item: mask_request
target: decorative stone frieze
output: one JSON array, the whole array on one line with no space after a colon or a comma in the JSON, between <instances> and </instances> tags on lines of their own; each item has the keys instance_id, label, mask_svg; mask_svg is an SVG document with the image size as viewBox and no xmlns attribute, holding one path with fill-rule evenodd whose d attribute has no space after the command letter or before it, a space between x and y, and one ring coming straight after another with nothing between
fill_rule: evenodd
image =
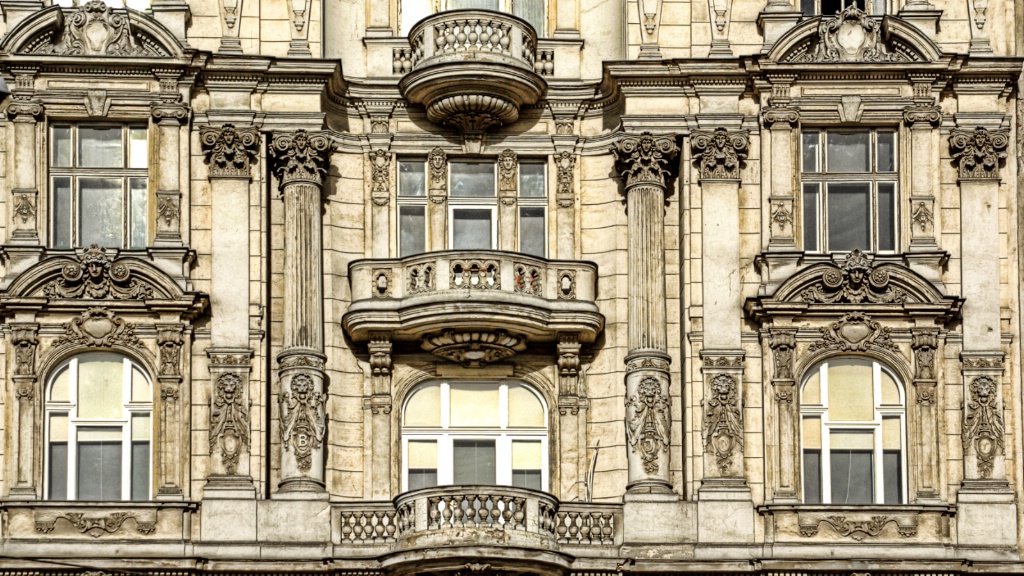
<instances>
[{"instance_id":1,"label":"decorative stone frieze","mask_svg":"<svg viewBox=\"0 0 1024 576\"><path fill-rule=\"evenodd\" d=\"M166 52L156 43L132 30L131 19L126 9L116 10L101 0L91 0L81 5L75 5L71 12L63 17L63 29L55 35L25 51L35 54L69 56L93 56L154 57L167 56Z\"/></svg>"},{"instance_id":2,"label":"decorative stone frieze","mask_svg":"<svg viewBox=\"0 0 1024 576\"><path fill-rule=\"evenodd\" d=\"M282 449L286 452L292 452L298 468L303 473L311 473L314 451L321 451L326 422L325 413L326 396L317 389L318 384L306 374L298 374L290 380L290 389L282 393L280 400L281 428Z\"/></svg>"},{"instance_id":3,"label":"decorative stone frieze","mask_svg":"<svg viewBox=\"0 0 1024 576\"><path fill-rule=\"evenodd\" d=\"M695 131L691 134L691 142L695 159L698 166L701 180L736 180L740 179L741 164L747 155L749 136L748 130L730 131L723 128L717 128L713 132Z\"/></svg>"},{"instance_id":4,"label":"decorative stone frieze","mask_svg":"<svg viewBox=\"0 0 1024 576\"><path fill-rule=\"evenodd\" d=\"M734 455L743 450L743 420L737 382L732 375L722 373L715 376L711 380L709 388L711 395L705 400L703 420L702 435L706 452L714 456L715 464L724 476L731 470Z\"/></svg>"},{"instance_id":5,"label":"decorative stone frieze","mask_svg":"<svg viewBox=\"0 0 1024 576\"><path fill-rule=\"evenodd\" d=\"M884 43L880 22L857 8L856 4L850 4L846 9L832 17L822 16L817 28L817 36L806 51L793 54L785 61L799 63L875 62L903 62L912 60L908 54L901 51L893 51Z\"/></svg>"},{"instance_id":6,"label":"decorative stone frieze","mask_svg":"<svg viewBox=\"0 0 1024 576\"><path fill-rule=\"evenodd\" d=\"M219 128L205 127L200 130L200 142L204 151L205 162L210 166L210 178L251 178L250 166L252 162L258 158L260 137L258 130L250 127L236 127L229 123Z\"/></svg>"},{"instance_id":7,"label":"decorative stone frieze","mask_svg":"<svg viewBox=\"0 0 1024 576\"><path fill-rule=\"evenodd\" d=\"M446 330L440 333L424 337L420 344L422 349L435 355L470 368L477 368L512 357L518 352L524 351L527 346L527 339L523 336L510 333L503 330L487 331L466 331Z\"/></svg>"},{"instance_id":8,"label":"decorative stone frieze","mask_svg":"<svg viewBox=\"0 0 1024 576\"><path fill-rule=\"evenodd\" d=\"M901 303L906 301L907 295L902 289L889 286L889 274L883 269L874 269L871 260L858 248L846 255L843 266L823 272L819 283L801 293L801 298L807 302L838 303L842 302L857 304L864 302L877 303Z\"/></svg>"},{"instance_id":9,"label":"decorative stone frieze","mask_svg":"<svg viewBox=\"0 0 1024 576\"><path fill-rule=\"evenodd\" d=\"M35 530L43 535L53 533L59 522L66 522L72 529L95 538L99 538L105 535L119 533L129 519L134 523L135 529L139 534L148 535L153 534L156 529L156 513L146 514L135 511L129 512L122 511L99 515L80 512L73 512L59 513L51 518L38 518L35 523Z\"/></svg>"},{"instance_id":10,"label":"decorative stone frieze","mask_svg":"<svg viewBox=\"0 0 1024 576\"><path fill-rule=\"evenodd\" d=\"M995 459L1004 452L1004 427L1002 411L1002 404L999 399L1000 390L996 380L988 376L979 376L972 379L968 387L969 396L964 403L964 418L961 436L964 452L973 452L977 459L977 471L982 479L992 478Z\"/></svg>"},{"instance_id":11,"label":"decorative stone frieze","mask_svg":"<svg viewBox=\"0 0 1024 576\"><path fill-rule=\"evenodd\" d=\"M90 347L110 347L116 345L137 348L141 348L142 344L134 332L136 326L119 317L111 310L101 307L94 307L86 310L82 314L63 325L65 333L54 341L54 346L60 346L74 344Z\"/></svg>"},{"instance_id":12,"label":"decorative stone frieze","mask_svg":"<svg viewBox=\"0 0 1024 576\"><path fill-rule=\"evenodd\" d=\"M220 375L216 378L211 401L209 438L211 449L219 452L226 474L233 475L237 474L240 455L248 451L250 438L250 423L249 410L252 402L245 403L244 380L237 374L229 372Z\"/></svg>"},{"instance_id":13,"label":"decorative stone frieze","mask_svg":"<svg viewBox=\"0 0 1024 576\"><path fill-rule=\"evenodd\" d=\"M648 376L641 380L632 394L627 392L625 421L627 442L630 448L631 454L638 457L646 474L652 476L664 476L663 464L670 443L669 428L669 401L658 379Z\"/></svg>"},{"instance_id":14,"label":"decorative stone frieze","mask_svg":"<svg viewBox=\"0 0 1024 576\"><path fill-rule=\"evenodd\" d=\"M1009 130L989 130L979 126L973 131L958 129L951 130L949 141L953 160L958 170L959 179L999 179L999 162L1008 156L1005 150L1009 142Z\"/></svg>"},{"instance_id":15,"label":"decorative stone frieze","mask_svg":"<svg viewBox=\"0 0 1024 576\"><path fill-rule=\"evenodd\" d=\"M821 338L813 342L807 351L811 352L829 350L859 352L873 350L881 350L898 353L899 349L890 337L891 329L880 325L877 321L872 320L870 316L860 312L852 312L845 315L838 321L820 328Z\"/></svg>"},{"instance_id":16,"label":"decorative stone frieze","mask_svg":"<svg viewBox=\"0 0 1024 576\"><path fill-rule=\"evenodd\" d=\"M852 518L845 515L830 515L824 517L800 518L800 535L804 537L811 537L817 535L821 526L826 525L840 537L849 538L857 542L861 542L866 538L878 537L888 525L894 525L899 537L908 538L917 535L917 523L886 515L875 515L862 519L856 517Z\"/></svg>"},{"instance_id":17,"label":"decorative stone frieze","mask_svg":"<svg viewBox=\"0 0 1024 576\"><path fill-rule=\"evenodd\" d=\"M333 146L328 135L323 132L310 132L300 129L293 133L274 134L270 148L273 171L282 189L293 183L311 183L321 187L328 167Z\"/></svg>"},{"instance_id":18,"label":"decorative stone frieze","mask_svg":"<svg viewBox=\"0 0 1024 576\"><path fill-rule=\"evenodd\" d=\"M43 288L43 294L49 298L63 298L70 299L79 298L99 300L104 299L112 299L116 300L153 298L155 294L154 287L151 283L133 275L130 260L108 257L106 249L94 244L77 254L74 260L68 258L60 270L61 278L52 281Z\"/></svg>"}]
</instances>

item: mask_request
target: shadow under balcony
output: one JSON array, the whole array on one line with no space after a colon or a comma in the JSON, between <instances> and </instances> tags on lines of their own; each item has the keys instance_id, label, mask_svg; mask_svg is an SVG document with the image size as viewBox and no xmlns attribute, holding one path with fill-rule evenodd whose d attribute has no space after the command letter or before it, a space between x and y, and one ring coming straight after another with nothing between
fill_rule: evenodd
<instances>
[{"instance_id":1,"label":"shadow under balcony","mask_svg":"<svg viewBox=\"0 0 1024 576\"><path fill-rule=\"evenodd\" d=\"M546 89L546 82L535 71L537 44L536 32L527 22L511 15L483 10L455 10L442 12L424 19L415 25L409 35L411 50L412 70L401 79L399 86L403 96L411 102L424 105L429 119L434 122L456 126L467 134L480 134L492 126L507 124L517 120L521 106L535 104Z\"/></svg>"},{"instance_id":2,"label":"shadow under balcony","mask_svg":"<svg viewBox=\"0 0 1024 576\"><path fill-rule=\"evenodd\" d=\"M418 342L423 349L441 357L469 366L477 366L504 359L526 349L528 344L554 342L565 336L576 338L582 344L592 343L604 327L604 318L595 303L597 275L596 263L581 261L549 260L516 253L496 251L447 251L428 253L400 259L358 260L349 265L349 274L353 301L342 321L347 334L356 342L367 342L383 332L391 342Z\"/></svg>"}]
</instances>

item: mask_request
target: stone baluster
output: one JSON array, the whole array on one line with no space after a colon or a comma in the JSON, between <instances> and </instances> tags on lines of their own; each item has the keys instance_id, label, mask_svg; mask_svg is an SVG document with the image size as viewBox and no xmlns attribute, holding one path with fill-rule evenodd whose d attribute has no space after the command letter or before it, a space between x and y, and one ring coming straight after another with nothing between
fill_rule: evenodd
<instances>
[{"instance_id":1,"label":"stone baluster","mask_svg":"<svg viewBox=\"0 0 1024 576\"><path fill-rule=\"evenodd\" d=\"M428 250L444 250L447 246L447 206L448 184L448 167L447 154L441 148L435 148L428 154L428 193L429 203L428 214L430 230Z\"/></svg>"},{"instance_id":2,"label":"stone baluster","mask_svg":"<svg viewBox=\"0 0 1024 576\"><path fill-rule=\"evenodd\" d=\"M628 254L627 334L628 352L626 359L626 425L628 473L628 492L669 492L669 435L669 372L670 358L667 352L664 219L665 199L671 192L671 183L678 170L676 156L679 150L672 137L658 137L644 131L642 135L622 137L612 149L616 159L616 167L624 181L624 192L627 198Z\"/></svg>"},{"instance_id":3,"label":"stone baluster","mask_svg":"<svg viewBox=\"0 0 1024 576\"><path fill-rule=\"evenodd\" d=\"M793 131L799 121L799 112L796 108L782 107L770 107L763 110L762 118L765 125L769 127L767 142L770 153L769 206L769 251L791 251L796 249L795 232L797 226L795 214L795 192L793 186L794 160L797 156L794 149Z\"/></svg>"},{"instance_id":4,"label":"stone baluster","mask_svg":"<svg viewBox=\"0 0 1024 576\"><path fill-rule=\"evenodd\" d=\"M914 353L915 369L913 384L914 394L914 403L907 402L912 416L907 420L912 432L908 436L914 440L912 461L917 464L916 479L917 490L916 502L935 502L939 500L940 474L940 454L938 420L938 380L936 358L938 347L938 332L934 330L913 330L912 348Z\"/></svg>"},{"instance_id":5,"label":"stone baluster","mask_svg":"<svg viewBox=\"0 0 1024 576\"><path fill-rule=\"evenodd\" d=\"M322 194L333 145L325 133L298 132L274 135L270 148L274 171L284 198L284 289L283 348L278 357L280 386L281 474L280 492L324 492L325 455L324 444L326 396L324 386L323 300L322 269Z\"/></svg>"},{"instance_id":6,"label":"stone baluster","mask_svg":"<svg viewBox=\"0 0 1024 576\"><path fill-rule=\"evenodd\" d=\"M395 495L392 491L392 431L391 427L392 397L392 335L388 332L372 332L368 344L369 360L371 372L371 395L364 403L364 408L370 410L370 424L372 432L371 483L372 487L371 498L382 500L390 499ZM401 486L395 486L399 491Z\"/></svg>"},{"instance_id":7,"label":"stone baluster","mask_svg":"<svg viewBox=\"0 0 1024 576\"><path fill-rule=\"evenodd\" d=\"M39 194L36 169L37 163L37 143L38 121L44 115L45 109L41 101L16 94L7 108L7 114L14 124L14 172L11 181L12 205L10 209L13 220L13 224L10 238L11 244L30 245L39 245Z\"/></svg>"},{"instance_id":8,"label":"stone baluster","mask_svg":"<svg viewBox=\"0 0 1024 576\"><path fill-rule=\"evenodd\" d=\"M157 154L156 231L154 241L155 246L171 246L178 247L182 246L181 223L180 142L181 124L187 121L189 108L182 103L162 103L151 106L151 114L157 126L158 138Z\"/></svg>"},{"instance_id":9,"label":"stone baluster","mask_svg":"<svg viewBox=\"0 0 1024 576\"><path fill-rule=\"evenodd\" d=\"M776 475L772 498L774 502L798 501L800 497L799 458L800 453L799 391L794 378L793 367L796 344L796 329L770 329L768 343L772 352L773 366L770 395L773 402L775 429L775 471Z\"/></svg>"},{"instance_id":10,"label":"stone baluster","mask_svg":"<svg viewBox=\"0 0 1024 576\"><path fill-rule=\"evenodd\" d=\"M183 428L183 406L187 405L187 398L182 398L182 386L183 378L181 364L182 350L186 340L183 334L185 328L179 324L158 324L157 329L157 343L159 350L159 366L156 380L160 393L160 420L157 439L159 456L157 482L157 500L180 500L184 498L183 485L188 467L182 449L188 443L187 434Z\"/></svg>"},{"instance_id":11,"label":"stone baluster","mask_svg":"<svg viewBox=\"0 0 1024 576\"><path fill-rule=\"evenodd\" d=\"M14 409L13 421L16 425L17 440L13 443L16 451L12 456L17 464L16 476L9 490L8 498L18 500L32 500L43 496L36 492L35 452L39 442L36 436L37 420L37 404L38 378L36 370L36 358L38 343L38 323L10 323L10 337L12 352L8 357L14 359L13 370L9 371L13 387Z\"/></svg>"},{"instance_id":12,"label":"stone baluster","mask_svg":"<svg viewBox=\"0 0 1024 576\"><path fill-rule=\"evenodd\" d=\"M507 149L498 154L498 225L499 249L509 251L516 251L517 225L518 169L518 157L514 151Z\"/></svg>"}]
</instances>

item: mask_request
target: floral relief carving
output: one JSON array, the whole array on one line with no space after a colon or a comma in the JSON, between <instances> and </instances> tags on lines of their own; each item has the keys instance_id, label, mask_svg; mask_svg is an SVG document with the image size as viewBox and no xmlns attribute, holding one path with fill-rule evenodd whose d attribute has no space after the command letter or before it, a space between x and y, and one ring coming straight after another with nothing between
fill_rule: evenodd
<instances>
[{"instance_id":1,"label":"floral relief carving","mask_svg":"<svg viewBox=\"0 0 1024 576\"><path fill-rule=\"evenodd\" d=\"M556 200L559 207L568 208L574 206L573 177L576 158L570 151L563 151L555 155L555 163L557 174L557 179Z\"/></svg>"},{"instance_id":2,"label":"floral relief carving","mask_svg":"<svg viewBox=\"0 0 1024 576\"><path fill-rule=\"evenodd\" d=\"M116 11L101 0L92 0L81 5L75 4L76 8L69 14L59 19L63 27L56 39L51 37L50 41L33 47L31 53L73 56L90 56L95 55L141 57L167 56L153 42L147 41L133 33L129 16L125 10Z\"/></svg>"},{"instance_id":3,"label":"floral relief carving","mask_svg":"<svg viewBox=\"0 0 1024 576\"><path fill-rule=\"evenodd\" d=\"M649 132L644 132L639 136L623 136L611 149L616 159L616 169L625 181L626 188L639 184L652 184L665 188L676 173L678 166L674 159L680 150L672 137L656 137Z\"/></svg>"},{"instance_id":4,"label":"floral relief carving","mask_svg":"<svg viewBox=\"0 0 1024 576\"><path fill-rule=\"evenodd\" d=\"M626 369L627 373L643 369L649 369L667 372L671 364L668 359L649 356L643 356L631 359L626 362Z\"/></svg>"},{"instance_id":5,"label":"floral relief carving","mask_svg":"<svg viewBox=\"0 0 1024 576\"><path fill-rule=\"evenodd\" d=\"M250 418L249 411L252 402L244 403L244 382L239 375L232 373L224 373L217 378L211 403L210 445L219 450L227 473L232 476L237 471L239 456L249 445Z\"/></svg>"},{"instance_id":6,"label":"floral relief carving","mask_svg":"<svg viewBox=\"0 0 1024 576\"><path fill-rule=\"evenodd\" d=\"M891 328L883 327L864 313L858 312L845 314L840 320L819 329L822 335L821 339L817 340L809 347L808 351L813 352L821 350L852 351L866 351L872 349L877 349L898 352L898 348L891 338Z\"/></svg>"},{"instance_id":7,"label":"floral relief carving","mask_svg":"<svg viewBox=\"0 0 1024 576\"><path fill-rule=\"evenodd\" d=\"M952 129L949 140L953 160L957 167L960 179L999 179L999 160L1007 158L1006 148L1009 142L1009 130L989 130L982 127L978 127L972 131L960 129Z\"/></svg>"},{"instance_id":8,"label":"floral relief carving","mask_svg":"<svg viewBox=\"0 0 1024 576\"><path fill-rule=\"evenodd\" d=\"M973 446L978 462L978 471L982 478L988 478L992 475L995 458L1004 448L1004 426L997 382L989 376L980 376L973 379L969 387L969 399L965 404L965 410L962 437L962 442L965 453Z\"/></svg>"},{"instance_id":9,"label":"floral relief carving","mask_svg":"<svg viewBox=\"0 0 1024 576\"><path fill-rule=\"evenodd\" d=\"M862 520L853 520L841 515L831 515L823 518L814 519L808 522L801 518L799 525L800 536L809 537L817 535L820 524L828 524L840 537L848 537L858 542L862 541L866 538L878 536L888 524L895 524L899 535L905 538L915 536L917 532L917 522L902 522L896 518L884 515L878 515Z\"/></svg>"},{"instance_id":10,"label":"floral relief carving","mask_svg":"<svg viewBox=\"0 0 1024 576\"><path fill-rule=\"evenodd\" d=\"M282 443L285 451L293 450L298 468L304 472L308 472L312 465L312 451L320 448L325 433L325 409L326 397L316 389L312 378L304 374L299 374L292 378L289 389L282 394L280 399L282 432Z\"/></svg>"},{"instance_id":11,"label":"floral relief carving","mask_svg":"<svg viewBox=\"0 0 1024 576\"><path fill-rule=\"evenodd\" d=\"M786 206L784 203L775 203L771 216L773 223L778 225L780 232L785 231L786 227L792 224L793 220L791 211Z\"/></svg>"},{"instance_id":12,"label":"floral relief carving","mask_svg":"<svg viewBox=\"0 0 1024 576\"><path fill-rule=\"evenodd\" d=\"M205 155L205 161L210 167L210 177L249 177L251 162L258 157L259 133L255 128L237 128L229 123L220 128L207 127L200 129L200 142Z\"/></svg>"},{"instance_id":13,"label":"floral relief carving","mask_svg":"<svg viewBox=\"0 0 1024 576\"><path fill-rule=\"evenodd\" d=\"M735 451L742 451L744 442L743 435L743 420L740 406L738 386L735 378L727 374L718 374L710 382L710 396L705 406L702 434L706 451L714 456L721 474L728 473Z\"/></svg>"},{"instance_id":14,"label":"floral relief carving","mask_svg":"<svg viewBox=\"0 0 1024 576\"><path fill-rule=\"evenodd\" d=\"M148 282L132 277L130 267L123 260L111 260L107 255L105 249L93 244L77 257L77 261L68 261L61 269L62 278L52 281L43 288L43 294L49 298L128 299L145 299L154 297L154 289Z\"/></svg>"},{"instance_id":15,"label":"floral relief carving","mask_svg":"<svg viewBox=\"0 0 1024 576\"><path fill-rule=\"evenodd\" d=\"M182 335L180 327L174 326L175 327L161 328L159 330L157 340L160 352L160 360L159 375L164 376L177 377L181 375L180 364L181 349L183 342Z\"/></svg>"},{"instance_id":16,"label":"floral relief carving","mask_svg":"<svg viewBox=\"0 0 1024 576\"><path fill-rule=\"evenodd\" d=\"M91 347L119 345L135 347L142 347L141 343L134 332L136 326L118 317L111 311L104 308L95 307L88 309L79 316L64 324L65 333L54 341L55 346L70 344L78 344Z\"/></svg>"},{"instance_id":17,"label":"floral relief carving","mask_svg":"<svg viewBox=\"0 0 1024 576\"><path fill-rule=\"evenodd\" d=\"M914 208L912 215L913 222L919 226L921 233L925 233L932 224L933 222L933 215L926 203L922 201L917 203Z\"/></svg>"},{"instance_id":18,"label":"floral relief carving","mask_svg":"<svg viewBox=\"0 0 1024 576\"><path fill-rule=\"evenodd\" d=\"M515 263L514 268L515 274L514 291L518 293L540 296L542 295L542 274L539 268L519 263Z\"/></svg>"},{"instance_id":19,"label":"floral relief carving","mask_svg":"<svg viewBox=\"0 0 1024 576\"><path fill-rule=\"evenodd\" d=\"M273 169L281 187L294 182L311 182L320 184L326 174L330 154L333 150L333 145L326 133L318 132L310 132L300 129L293 133L274 135L271 142L270 151L273 162Z\"/></svg>"},{"instance_id":20,"label":"floral relief carving","mask_svg":"<svg viewBox=\"0 0 1024 576\"><path fill-rule=\"evenodd\" d=\"M409 280L408 285L408 291L412 294L428 292L433 291L435 278L434 267L432 264L422 264L424 265L410 266L408 276Z\"/></svg>"},{"instance_id":21,"label":"floral relief carving","mask_svg":"<svg viewBox=\"0 0 1024 576\"><path fill-rule=\"evenodd\" d=\"M823 273L821 282L800 293L800 297L806 302L836 303L841 302L858 304L866 301L873 303L904 303L908 295L901 289L889 286L889 275L885 270L874 269L866 254L857 249L847 255L842 267L827 270Z\"/></svg>"},{"instance_id":22,"label":"floral relief carving","mask_svg":"<svg viewBox=\"0 0 1024 576\"><path fill-rule=\"evenodd\" d=\"M882 41L881 23L858 8L855 3L851 3L846 9L832 17L823 17L818 26L817 35L813 47L788 59L792 62L832 63L837 62L890 62L911 61L911 56L900 51L890 51Z\"/></svg>"},{"instance_id":23,"label":"floral relief carving","mask_svg":"<svg viewBox=\"0 0 1024 576\"><path fill-rule=\"evenodd\" d=\"M741 162L746 158L749 139L748 132L744 130L738 131L729 131L723 128L717 128L713 132L695 131L690 138L695 158L697 162L701 179L725 179L736 180L740 179Z\"/></svg>"},{"instance_id":24,"label":"floral relief carving","mask_svg":"<svg viewBox=\"0 0 1024 576\"><path fill-rule=\"evenodd\" d=\"M794 357L794 353L796 346L795 331L790 330L788 331L771 331L769 345L773 352L774 370L774 374L773 379L780 380L788 380L793 379L793 374L792 370Z\"/></svg>"},{"instance_id":25,"label":"floral relief carving","mask_svg":"<svg viewBox=\"0 0 1024 576\"><path fill-rule=\"evenodd\" d=\"M152 534L156 527L156 520L155 516L150 520L143 520L133 513L127 512L113 512L100 516L88 515L84 513L70 512L57 515L51 520L36 519L35 526L36 531L43 534L49 534L55 529L58 521L62 520L66 522L77 531L95 538L118 532L124 525L127 520L133 520L139 533L146 535Z\"/></svg>"},{"instance_id":26,"label":"floral relief carving","mask_svg":"<svg viewBox=\"0 0 1024 576\"><path fill-rule=\"evenodd\" d=\"M390 194L390 168L391 158L389 153L383 149L378 148L369 153L369 158L371 170L371 193L374 204L380 206L387 205Z\"/></svg>"},{"instance_id":27,"label":"floral relief carving","mask_svg":"<svg viewBox=\"0 0 1024 576\"><path fill-rule=\"evenodd\" d=\"M659 460L660 454L668 449L670 439L668 431L669 401L662 393L660 382L655 377L645 377L638 385L636 393L626 398L626 427L627 441L634 453L639 453L646 473L651 474L658 474L660 470Z\"/></svg>"},{"instance_id":28,"label":"floral relief carving","mask_svg":"<svg viewBox=\"0 0 1024 576\"><path fill-rule=\"evenodd\" d=\"M20 219L22 224L27 224L35 219L36 215L36 206L32 199L32 194L26 193L18 193L14 195L13 214Z\"/></svg>"},{"instance_id":29,"label":"floral relief carving","mask_svg":"<svg viewBox=\"0 0 1024 576\"><path fill-rule=\"evenodd\" d=\"M965 368L983 369L987 369L991 368L996 369L1001 369L1003 366L1003 359L1000 357L974 357L964 356L962 359L962 363Z\"/></svg>"},{"instance_id":30,"label":"floral relief carving","mask_svg":"<svg viewBox=\"0 0 1024 576\"><path fill-rule=\"evenodd\" d=\"M312 356L300 354L286 357L279 361L279 368L283 369L287 368L302 367L308 367L322 370L324 366L324 363L322 359Z\"/></svg>"},{"instance_id":31,"label":"floral relief carving","mask_svg":"<svg viewBox=\"0 0 1024 576\"><path fill-rule=\"evenodd\" d=\"M158 221L162 221L166 229L172 229L176 227L179 217L180 210L179 207L179 200L177 196L172 194L159 194L157 201L157 217Z\"/></svg>"}]
</instances>

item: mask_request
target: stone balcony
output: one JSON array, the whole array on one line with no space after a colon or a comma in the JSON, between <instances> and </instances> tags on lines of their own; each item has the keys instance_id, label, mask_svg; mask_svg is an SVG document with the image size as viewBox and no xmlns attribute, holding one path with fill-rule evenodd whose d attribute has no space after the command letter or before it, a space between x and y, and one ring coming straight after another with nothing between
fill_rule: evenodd
<instances>
[{"instance_id":1,"label":"stone balcony","mask_svg":"<svg viewBox=\"0 0 1024 576\"><path fill-rule=\"evenodd\" d=\"M604 318L595 304L597 268L592 262L551 260L516 253L496 251L445 251L428 253L400 259L358 260L349 265L349 274L353 301L343 320L344 328L355 342L367 342L376 333L387 333L393 342L419 342L423 349L463 364L478 364L498 360L524 350L528 344L556 342L562 335L573 335L582 344L592 343L603 328Z\"/></svg>"},{"instance_id":2,"label":"stone balcony","mask_svg":"<svg viewBox=\"0 0 1024 576\"><path fill-rule=\"evenodd\" d=\"M465 570L467 564L488 564L498 573L508 571L538 574L565 574L575 556L604 555L622 544L622 506L617 504L561 503L548 493L505 486L443 486L404 493L391 502L335 503L333 538L337 553L350 557L377 557L388 574L397 575L417 573L452 573Z\"/></svg>"},{"instance_id":3,"label":"stone balcony","mask_svg":"<svg viewBox=\"0 0 1024 576\"><path fill-rule=\"evenodd\" d=\"M483 10L458 10L444 12L422 19L409 34L411 70L401 80L399 86L402 93L410 102L424 105L429 119L434 122L456 126L465 134L480 134L492 126L508 124L518 119L520 107L536 103L546 88L546 83L536 70L537 54L537 34L528 23L511 15Z\"/></svg>"}]
</instances>

